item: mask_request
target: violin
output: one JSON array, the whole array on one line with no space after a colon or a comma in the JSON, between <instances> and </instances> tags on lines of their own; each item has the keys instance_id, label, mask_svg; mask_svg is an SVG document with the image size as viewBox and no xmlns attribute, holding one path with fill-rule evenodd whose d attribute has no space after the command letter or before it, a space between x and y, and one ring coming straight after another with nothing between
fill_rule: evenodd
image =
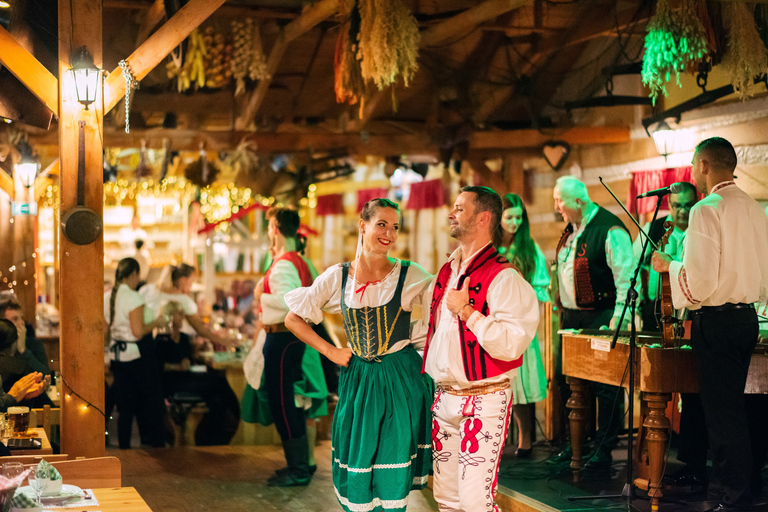
<instances>
[{"instance_id":1,"label":"violin","mask_svg":"<svg viewBox=\"0 0 768 512\"><path fill-rule=\"evenodd\" d=\"M662 348L674 348L680 333L678 327L679 321L675 316L675 310L672 301L672 297L670 281L670 276L668 272L660 273L659 298L661 308L661 316ZM665 232L658 244L658 251L663 252L671 234L674 230L673 222L667 221L664 224Z\"/></svg>"}]
</instances>

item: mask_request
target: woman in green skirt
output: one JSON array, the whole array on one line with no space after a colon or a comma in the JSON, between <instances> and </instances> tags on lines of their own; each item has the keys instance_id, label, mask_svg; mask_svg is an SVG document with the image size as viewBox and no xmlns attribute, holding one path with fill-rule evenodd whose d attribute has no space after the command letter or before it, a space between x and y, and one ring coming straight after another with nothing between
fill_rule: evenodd
<instances>
[{"instance_id":1,"label":"woman in green skirt","mask_svg":"<svg viewBox=\"0 0 768 512\"><path fill-rule=\"evenodd\" d=\"M375 199L365 204L359 223L360 236L356 261L333 266L315 280L311 287L295 289L286 295L286 303L291 311L285 321L286 326L300 339L342 367L339 386L339 397L332 429L332 455L333 481L338 500L345 511L404 511L410 491L425 487L431 465L431 406L433 395L433 384L427 375L421 373L422 360L410 340L411 312L432 280L432 276L416 264L389 257L401 225L398 204L386 199ZM315 334L308 322L316 324L323 319L323 311L342 314L349 347L341 349L331 346Z\"/></svg>"}]
</instances>

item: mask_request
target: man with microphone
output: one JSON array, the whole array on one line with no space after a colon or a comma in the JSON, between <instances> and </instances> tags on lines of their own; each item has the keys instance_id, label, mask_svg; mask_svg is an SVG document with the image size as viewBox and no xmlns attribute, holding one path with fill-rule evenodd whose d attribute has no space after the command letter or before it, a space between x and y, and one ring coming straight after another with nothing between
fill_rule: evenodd
<instances>
[{"instance_id":1,"label":"man with microphone","mask_svg":"<svg viewBox=\"0 0 768 512\"><path fill-rule=\"evenodd\" d=\"M557 300L561 313L561 328L566 329L626 329L629 323L629 312L624 317L623 323L619 324L635 264L631 238L625 226L617 216L591 201L586 186L575 177L566 176L558 179L554 191L555 209L568 222L557 248L557 272L559 291ZM585 468L603 471L610 469L612 449L616 446L619 426L622 418L620 407L624 402L621 388L594 382L592 388L598 404L596 451L587 461ZM562 374L562 351L557 352L556 373L564 404L571 394ZM572 457L569 445L561 453L553 458L553 462L568 461Z\"/></svg>"}]
</instances>

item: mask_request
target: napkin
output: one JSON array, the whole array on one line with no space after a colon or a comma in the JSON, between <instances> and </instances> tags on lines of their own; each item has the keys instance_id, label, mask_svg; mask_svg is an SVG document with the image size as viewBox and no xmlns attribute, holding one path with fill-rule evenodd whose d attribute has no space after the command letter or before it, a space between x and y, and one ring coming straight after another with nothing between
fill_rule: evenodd
<instances>
[{"instance_id":1,"label":"napkin","mask_svg":"<svg viewBox=\"0 0 768 512\"><path fill-rule=\"evenodd\" d=\"M31 512L34 510L41 510L41 507L33 499L29 497L25 494L21 492L16 492L11 501L11 510L19 510L27 512Z\"/></svg>"},{"instance_id":2,"label":"napkin","mask_svg":"<svg viewBox=\"0 0 768 512\"><path fill-rule=\"evenodd\" d=\"M60 480L62 479L62 477L58 470L45 460L41 460L38 464L36 471L36 474L40 476L47 476L51 481Z\"/></svg>"}]
</instances>

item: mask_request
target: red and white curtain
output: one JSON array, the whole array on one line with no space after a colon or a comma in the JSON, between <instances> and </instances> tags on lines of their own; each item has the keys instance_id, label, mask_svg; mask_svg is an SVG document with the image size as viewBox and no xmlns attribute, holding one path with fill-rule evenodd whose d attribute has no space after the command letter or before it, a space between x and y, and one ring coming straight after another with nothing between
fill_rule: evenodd
<instances>
[{"instance_id":1,"label":"red and white curtain","mask_svg":"<svg viewBox=\"0 0 768 512\"><path fill-rule=\"evenodd\" d=\"M638 199L635 207L635 197L640 194L653 190L669 186L673 183L680 182L689 182L693 183L691 166L680 167L657 170L633 171L627 201L627 206L630 212L642 214L654 211L656 204L656 198L652 197ZM663 198L661 210L668 210L668 196Z\"/></svg>"},{"instance_id":2,"label":"red and white curtain","mask_svg":"<svg viewBox=\"0 0 768 512\"><path fill-rule=\"evenodd\" d=\"M321 253L316 259L316 263L323 268L327 268L332 265L344 261L344 244L339 242L344 240L343 222L344 218L343 194L328 194L330 195L317 196L317 204L315 210L322 240L322 248Z\"/></svg>"},{"instance_id":3,"label":"red and white curtain","mask_svg":"<svg viewBox=\"0 0 768 512\"><path fill-rule=\"evenodd\" d=\"M447 220L448 208L445 204L446 189L441 179L412 183L410 190L410 195L405 213L406 223L410 229L409 240L409 249L410 259L418 263L429 272L436 273L445 259L445 255L449 250L449 229Z\"/></svg>"}]
</instances>

